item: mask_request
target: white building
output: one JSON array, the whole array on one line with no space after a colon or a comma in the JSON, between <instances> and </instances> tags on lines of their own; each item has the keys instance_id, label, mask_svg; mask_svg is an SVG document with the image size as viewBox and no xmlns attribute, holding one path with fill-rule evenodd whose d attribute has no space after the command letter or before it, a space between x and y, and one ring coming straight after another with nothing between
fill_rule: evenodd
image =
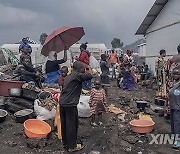
<instances>
[{"instance_id":1,"label":"white building","mask_svg":"<svg viewBox=\"0 0 180 154\"><path fill-rule=\"evenodd\" d=\"M180 43L180 33L179 35L180 29L180 0L156 0L152 7L143 21L136 33L138 35L144 35L146 38L146 62L154 71L155 67L155 61L161 49L165 49L167 53L167 55L172 55L177 54L177 47Z\"/></svg>"},{"instance_id":2,"label":"white building","mask_svg":"<svg viewBox=\"0 0 180 154\"><path fill-rule=\"evenodd\" d=\"M138 56L143 57L147 56L146 55L146 43L141 43L143 44L139 44L138 47Z\"/></svg>"}]
</instances>

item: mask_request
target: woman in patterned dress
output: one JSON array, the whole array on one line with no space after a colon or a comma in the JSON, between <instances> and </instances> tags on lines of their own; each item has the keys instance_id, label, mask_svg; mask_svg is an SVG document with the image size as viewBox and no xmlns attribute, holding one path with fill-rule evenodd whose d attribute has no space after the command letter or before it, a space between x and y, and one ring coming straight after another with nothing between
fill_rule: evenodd
<instances>
[{"instance_id":1,"label":"woman in patterned dress","mask_svg":"<svg viewBox=\"0 0 180 154\"><path fill-rule=\"evenodd\" d=\"M166 51L164 50L160 50L160 58L159 56L156 62L156 68L155 66L156 74L157 78L158 88L156 95L157 97L166 98L167 98L167 80L168 76L166 70L167 70L166 68L167 64L166 66L167 63L165 59L164 58L166 55Z\"/></svg>"},{"instance_id":2,"label":"woman in patterned dress","mask_svg":"<svg viewBox=\"0 0 180 154\"><path fill-rule=\"evenodd\" d=\"M95 89L94 87L91 91L90 100L89 106L90 105L92 116L91 125L93 126L97 126L98 124L100 125L104 124L102 122L102 115L105 111L106 113L106 101L105 90L101 88L101 81L99 78L94 81ZM96 121L96 116L97 118L97 124Z\"/></svg>"}]
</instances>

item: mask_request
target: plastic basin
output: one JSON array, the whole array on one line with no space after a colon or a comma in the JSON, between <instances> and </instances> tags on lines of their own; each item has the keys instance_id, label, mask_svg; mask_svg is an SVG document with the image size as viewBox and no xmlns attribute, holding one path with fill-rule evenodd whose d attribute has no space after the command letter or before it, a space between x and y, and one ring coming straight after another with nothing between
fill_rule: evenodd
<instances>
[{"instance_id":1,"label":"plastic basin","mask_svg":"<svg viewBox=\"0 0 180 154\"><path fill-rule=\"evenodd\" d=\"M49 133L51 132L51 128L49 124L41 120L35 119L29 119L25 121L24 124L24 130L27 137L32 138L45 138L48 134Z\"/></svg>"},{"instance_id":2,"label":"plastic basin","mask_svg":"<svg viewBox=\"0 0 180 154\"><path fill-rule=\"evenodd\" d=\"M140 133L149 133L153 131L153 126L156 124L152 121L148 120L142 120L138 119L140 120L134 120L130 121L131 128L133 132Z\"/></svg>"}]
</instances>

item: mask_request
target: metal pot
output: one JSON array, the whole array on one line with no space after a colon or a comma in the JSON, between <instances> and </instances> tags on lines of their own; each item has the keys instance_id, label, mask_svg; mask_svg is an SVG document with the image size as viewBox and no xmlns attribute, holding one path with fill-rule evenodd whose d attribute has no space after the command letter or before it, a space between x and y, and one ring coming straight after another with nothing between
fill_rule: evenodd
<instances>
[{"instance_id":1,"label":"metal pot","mask_svg":"<svg viewBox=\"0 0 180 154\"><path fill-rule=\"evenodd\" d=\"M20 123L24 123L27 119L30 119L34 117L33 110L31 109L23 109L25 110L21 110L14 113L15 119L16 117L16 122Z\"/></svg>"},{"instance_id":2,"label":"metal pot","mask_svg":"<svg viewBox=\"0 0 180 154\"><path fill-rule=\"evenodd\" d=\"M157 98L155 98L155 104L159 106L164 106L166 101L165 99Z\"/></svg>"},{"instance_id":3,"label":"metal pot","mask_svg":"<svg viewBox=\"0 0 180 154\"><path fill-rule=\"evenodd\" d=\"M1 109L5 110L7 105L8 104L2 103L0 101L0 109Z\"/></svg>"},{"instance_id":4,"label":"metal pot","mask_svg":"<svg viewBox=\"0 0 180 154\"><path fill-rule=\"evenodd\" d=\"M4 122L6 119L7 114L8 114L6 110L0 109L0 123Z\"/></svg>"},{"instance_id":5,"label":"metal pot","mask_svg":"<svg viewBox=\"0 0 180 154\"><path fill-rule=\"evenodd\" d=\"M9 96L16 97L20 97L22 94L22 89L20 88L12 88L8 90L9 94Z\"/></svg>"},{"instance_id":6,"label":"metal pot","mask_svg":"<svg viewBox=\"0 0 180 154\"><path fill-rule=\"evenodd\" d=\"M148 103L147 101L136 101L137 107L138 108L141 110L144 110Z\"/></svg>"}]
</instances>

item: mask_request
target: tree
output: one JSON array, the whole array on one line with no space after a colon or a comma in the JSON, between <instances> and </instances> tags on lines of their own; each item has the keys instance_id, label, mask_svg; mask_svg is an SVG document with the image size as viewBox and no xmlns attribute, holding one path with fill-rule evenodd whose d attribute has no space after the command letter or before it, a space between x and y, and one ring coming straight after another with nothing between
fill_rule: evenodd
<instances>
[{"instance_id":1,"label":"tree","mask_svg":"<svg viewBox=\"0 0 180 154\"><path fill-rule=\"evenodd\" d=\"M48 35L46 33L42 33L40 36L40 39L39 40L42 45L44 44L45 40Z\"/></svg>"},{"instance_id":2,"label":"tree","mask_svg":"<svg viewBox=\"0 0 180 154\"><path fill-rule=\"evenodd\" d=\"M114 38L111 42L112 48L119 48L123 47L123 42L120 42L122 41L118 38Z\"/></svg>"}]
</instances>

